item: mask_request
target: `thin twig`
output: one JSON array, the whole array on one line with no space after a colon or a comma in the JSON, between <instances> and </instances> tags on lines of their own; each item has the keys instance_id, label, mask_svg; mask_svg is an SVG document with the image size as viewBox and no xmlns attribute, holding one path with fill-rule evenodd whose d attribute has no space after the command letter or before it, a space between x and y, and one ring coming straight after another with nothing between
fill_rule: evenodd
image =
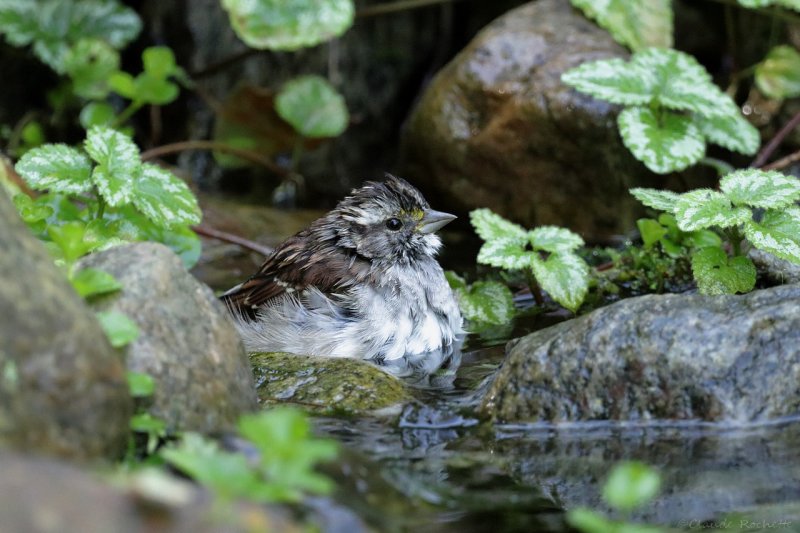
<instances>
[{"instance_id":1,"label":"thin twig","mask_svg":"<svg viewBox=\"0 0 800 533\"><path fill-rule=\"evenodd\" d=\"M390 2L372 6L364 7L356 12L356 17L360 18L383 15L396 12L442 4L447 3L453 3L462 0L397 0L399 1Z\"/></svg>"},{"instance_id":2,"label":"thin twig","mask_svg":"<svg viewBox=\"0 0 800 533\"><path fill-rule=\"evenodd\" d=\"M249 48L242 51L222 59L195 71L189 73L189 76L193 79L198 79L210 76L228 68L236 63L237 63L263 51L259 49Z\"/></svg>"},{"instance_id":3,"label":"thin twig","mask_svg":"<svg viewBox=\"0 0 800 533\"><path fill-rule=\"evenodd\" d=\"M785 168L796 162L800 161L800 151L796 151L784 157L773 162L763 166L761 170L780 170Z\"/></svg>"},{"instance_id":4,"label":"thin twig","mask_svg":"<svg viewBox=\"0 0 800 533\"><path fill-rule=\"evenodd\" d=\"M246 249L256 252L266 257L272 254L274 250L269 247L233 234L202 225L199 225L192 228L197 234L207 237L234 244Z\"/></svg>"},{"instance_id":5,"label":"thin twig","mask_svg":"<svg viewBox=\"0 0 800 533\"><path fill-rule=\"evenodd\" d=\"M783 141L800 123L800 111L792 117L760 152L750 165L750 167L759 168L763 166Z\"/></svg>"},{"instance_id":6,"label":"thin twig","mask_svg":"<svg viewBox=\"0 0 800 533\"><path fill-rule=\"evenodd\" d=\"M181 152L189 150L210 150L228 153L262 166L266 168L275 174L283 177L289 174L288 170L278 165L269 159L262 156L252 151L239 148L213 141L197 140L190 140L173 143L161 146L142 152L141 156L142 160L149 160L162 156Z\"/></svg>"}]
</instances>

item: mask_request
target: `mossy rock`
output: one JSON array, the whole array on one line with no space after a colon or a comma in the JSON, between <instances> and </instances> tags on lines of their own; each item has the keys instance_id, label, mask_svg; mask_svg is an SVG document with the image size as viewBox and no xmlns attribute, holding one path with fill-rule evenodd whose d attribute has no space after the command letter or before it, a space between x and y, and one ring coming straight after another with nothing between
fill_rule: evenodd
<instances>
[{"instance_id":1,"label":"mossy rock","mask_svg":"<svg viewBox=\"0 0 800 533\"><path fill-rule=\"evenodd\" d=\"M400 380L369 363L360 360L297 355L286 353L252 353L251 358L259 402L264 405L279 403L291 403L316 412L351 414L361 414L402 404L412 399L406 386Z\"/></svg>"}]
</instances>

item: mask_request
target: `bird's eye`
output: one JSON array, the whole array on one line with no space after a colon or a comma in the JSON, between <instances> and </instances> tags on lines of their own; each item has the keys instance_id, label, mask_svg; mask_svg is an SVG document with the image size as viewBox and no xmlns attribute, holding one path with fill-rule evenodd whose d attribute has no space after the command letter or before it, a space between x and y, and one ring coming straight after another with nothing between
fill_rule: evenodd
<instances>
[{"instance_id":1,"label":"bird's eye","mask_svg":"<svg viewBox=\"0 0 800 533\"><path fill-rule=\"evenodd\" d=\"M388 229L392 231L396 231L400 230L403 226L403 225L402 221L397 218L391 218L387 220L385 224Z\"/></svg>"}]
</instances>

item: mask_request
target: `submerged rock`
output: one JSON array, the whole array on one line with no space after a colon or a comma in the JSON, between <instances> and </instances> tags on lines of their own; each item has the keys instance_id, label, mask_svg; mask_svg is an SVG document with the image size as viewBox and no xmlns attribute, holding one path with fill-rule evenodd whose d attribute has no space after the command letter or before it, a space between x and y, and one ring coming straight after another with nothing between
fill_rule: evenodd
<instances>
[{"instance_id":1,"label":"submerged rock","mask_svg":"<svg viewBox=\"0 0 800 533\"><path fill-rule=\"evenodd\" d=\"M19 218L4 191L0 189L0 315L0 442L10 443L28 451L82 459L118 456L125 450L129 433L128 425L132 407L121 356L110 345L92 311L70 286L64 273L55 266L52 257Z\"/></svg>"},{"instance_id":2,"label":"submerged rock","mask_svg":"<svg viewBox=\"0 0 800 533\"><path fill-rule=\"evenodd\" d=\"M166 421L170 430L192 430L204 432L219 430L234 423L240 414L255 408L256 396L248 360L232 322L223 306L208 287L200 283L185 270L179 258L165 246L153 243L138 243L116 247L90 256L82 261L82 266L98 268L111 274L125 287L121 291L94 301L93 306L100 311L111 309L125 313L139 326L140 336L125 348L129 370L150 374L156 380L156 390L147 412Z\"/></svg>"},{"instance_id":3,"label":"submerged rock","mask_svg":"<svg viewBox=\"0 0 800 533\"><path fill-rule=\"evenodd\" d=\"M539 0L514 9L491 23L435 77L411 116L403 140L408 178L421 185L429 184L442 194L434 203L457 211L486 206L526 225L552 224L566 226L587 236L606 236L630 230L641 211L641 205L626 191L633 186L665 187L664 177L656 178L625 149L617 131L616 118L619 108L580 93L561 83L561 73L586 61L628 56L627 52L606 33L563 0Z\"/></svg>"},{"instance_id":4,"label":"submerged rock","mask_svg":"<svg viewBox=\"0 0 800 533\"><path fill-rule=\"evenodd\" d=\"M481 403L481 412L498 422L539 421L693 419L739 422L761 421L800 414L800 285L786 285L736 296L654 295L628 299L508 343L507 357Z\"/></svg>"},{"instance_id":5,"label":"submerged rock","mask_svg":"<svg viewBox=\"0 0 800 533\"><path fill-rule=\"evenodd\" d=\"M406 387L400 380L369 363L353 359L306 356L284 353L259 353L251 355L259 401L265 404L285 402L325 412L354 414L365 413L394 406L409 401L411 397Z\"/></svg>"}]
</instances>

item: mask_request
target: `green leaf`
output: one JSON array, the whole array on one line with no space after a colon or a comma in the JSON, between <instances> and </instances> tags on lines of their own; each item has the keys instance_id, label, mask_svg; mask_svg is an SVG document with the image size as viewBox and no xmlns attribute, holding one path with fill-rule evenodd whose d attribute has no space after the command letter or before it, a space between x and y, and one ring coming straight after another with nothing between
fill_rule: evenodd
<instances>
[{"instance_id":1,"label":"green leaf","mask_svg":"<svg viewBox=\"0 0 800 533\"><path fill-rule=\"evenodd\" d=\"M603 497L606 502L617 510L628 512L652 500L659 493L661 482L659 474L652 468L640 462L632 461L616 465L610 474L603 488Z\"/></svg>"},{"instance_id":2,"label":"green leaf","mask_svg":"<svg viewBox=\"0 0 800 533\"><path fill-rule=\"evenodd\" d=\"M66 262L70 263L87 254L93 249L92 244L87 242L84 238L86 229L84 223L75 221L65 223L61 226L51 225L46 228L51 239L61 251Z\"/></svg>"},{"instance_id":3,"label":"green leaf","mask_svg":"<svg viewBox=\"0 0 800 533\"><path fill-rule=\"evenodd\" d=\"M756 66L755 73L755 82L760 91L769 98L780 99L792 98L800 96L800 53L793 47L786 45L780 45L771 49L763 61Z\"/></svg>"},{"instance_id":4,"label":"green leaf","mask_svg":"<svg viewBox=\"0 0 800 533\"><path fill-rule=\"evenodd\" d=\"M584 63L562 74L561 78L562 82L596 98L620 105L648 105L653 98L654 88L656 81L651 73L638 68L630 63L619 58L610 59Z\"/></svg>"},{"instance_id":5,"label":"green leaf","mask_svg":"<svg viewBox=\"0 0 800 533\"><path fill-rule=\"evenodd\" d=\"M87 130L94 126L109 126L114 122L116 115L113 107L109 104L105 102L89 102L81 111L79 117L81 125Z\"/></svg>"},{"instance_id":6,"label":"green leaf","mask_svg":"<svg viewBox=\"0 0 800 533\"><path fill-rule=\"evenodd\" d=\"M460 287L454 290L462 313L467 320L480 324L502 325L511 321L515 313L513 296L510 290L505 284L494 281L479 281L468 287Z\"/></svg>"},{"instance_id":7,"label":"green leaf","mask_svg":"<svg viewBox=\"0 0 800 533\"><path fill-rule=\"evenodd\" d=\"M92 168L89 158L81 152L64 144L49 144L30 150L22 156L14 168L32 189L45 190L74 194L79 194L89 191L93 185L90 178Z\"/></svg>"},{"instance_id":8,"label":"green leaf","mask_svg":"<svg viewBox=\"0 0 800 533\"><path fill-rule=\"evenodd\" d=\"M65 72L69 75L73 82L73 89L78 96L89 99L102 99L109 93L108 80L112 74L118 70L120 60L118 52L106 42L98 39L81 39L69 49L65 56L64 63Z\"/></svg>"},{"instance_id":9,"label":"green leaf","mask_svg":"<svg viewBox=\"0 0 800 533\"><path fill-rule=\"evenodd\" d=\"M738 108L730 97L724 93L713 83L709 74L703 66L691 55L673 49L651 48L634 54L630 64L635 68L650 73L656 81L653 96L660 105L666 108L681 111L690 111L705 116L729 116L738 112Z\"/></svg>"},{"instance_id":10,"label":"green leaf","mask_svg":"<svg viewBox=\"0 0 800 533\"><path fill-rule=\"evenodd\" d=\"M528 232L521 226L511 222L497 214L486 208L482 208L470 211L470 221L476 232L484 241L499 240L508 240L523 245L529 240Z\"/></svg>"},{"instance_id":11,"label":"green leaf","mask_svg":"<svg viewBox=\"0 0 800 533\"><path fill-rule=\"evenodd\" d=\"M695 251L692 255L692 271L700 292L707 295L743 293L749 292L754 288L756 280L756 270L752 261L747 256L738 256L731 258L719 247L706 247Z\"/></svg>"},{"instance_id":12,"label":"green leaf","mask_svg":"<svg viewBox=\"0 0 800 533\"><path fill-rule=\"evenodd\" d=\"M133 202L136 207L151 220L161 227L172 228L177 226L198 224L201 219L201 212L195 196L186 184L167 170L152 164L144 163L142 167L141 177L136 181L134 188Z\"/></svg>"},{"instance_id":13,"label":"green leaf","mask_svg":"<svg viewBox=\"0 0 800 533\"><path fill-rule=\"evenodd\" d=\"M572 251L584 245L583 239L577 234L565 228L553 226L540 226L529 232L529 240L534 250L540 250L553 253L568 252Z\"/></svg>"},{"instance_id":14,"label":"green leaf","mask_svg":"<svg viewBox=\"0 0 800 533\"><path fill-rule=\"evenodd\" d=\"M584 533L618 533L617 524L598 513L587 508L580 507L567 511L566 519L570 526Z\"/></svg>"},{"instance_id":15,"label":"green leaf","mask_svg":"<svg viewBox=\"0 0 800 533\"><path fill-rule=\"evenodd\" d=\"M455 291L457 289L466 289L468 285L467 286L466 280L454 272L449 270L444 272L445 277L448 282L449 286Z\"/></svg>"},{"instance_id":16,"label":"green leaf","mask_svg":"<svg viewBox=\"0 0 800 533\"><path fill-rule=\"evenodd\" d=\"M618 123L623 142L630 151L652 171L661 174L682 170L700 161L705 153L705 142L703 136L689 117L668 112L662 112L660 119L649 108L639 107L631 107L623 110L618 117Z\"/></svg>"},{"instance_id":17,"label":"green leaf","mask_svg":"<svg viewBox=\"0 0 800 533\"><path fill-rule=\"evenodd\" d=\"M136 102L141 104L164 105L168 104L176 100L179 94L180 90L177 84L167 79L159 78L151 75L145 72L138 75L134 80L135 86L135 91L132 99Z\"/></svg>"},{"instance_id":18,"label":"green leaf","mask_svg":"<svg viewBox=\"0 0 800 533\"><path fill-rule=\"evenodd\" d=\"M651 219L639 219L636 223L643 241L644 247L649 250L653 245L661 240L667 233L667 229L655 220Z\"/></svg>"},{"instance_id":19,"label":"green leaf","mask_svg":"<svg viewBox=\"0 0 800 533\"><path fill-rule=\"evenodd\" d=\"M800 265L800 207L790 207L780 210L766 210L761 220L757 222L750 220L744 225L744 233L749 242L758 248L769 253Z\"/></svg>"},{"instance_id":20,"label":"green leaf","mask_svg":"<svg viewBox=\"0 0 800 533\"><path fill-rule=\"evenodd\" d=\"M117 94L131 100L135 99L137 93L136 80L132 75L126 72L118 71L111 75L108 80L109 87Z\"/></svg>"},{"instance_id":21,"label":"green leaf","mask_svg":"<svg viewBox=\"0 0 800 533\"><path fill-rule=\"evenodd\" d=\"M118 206L130 203L133 199L135 182L139 179L142 173L142 166L139 156L139 150L129 137L113 129L102 126L95 126L88 131L85 143L85 147L90 156L98 163L92 174L92 179L106 202L111 206Z\"/></svg>"},{"instance_id":22,"label":"green leaf","mask_svg":"<svg viewBox=\"0 0 800 533\"><path fill-rule=\"evenodd\" d=\"M238 36L250 47L261 49L284 50L296 50L300 48L314 46L343 34L353 23L355 9L352 0L222 0L222 6L229 14L231 25Z\"/></svg>"},{"instance_id":23,"label":"green leaf","mask_svg":"<svg viewBox=\"0 0 800 533\"><path fill-rule=\"evenodd\" d=\"M736 226L749 220L752 216L750 209L743 207L733 207L728 197L721 193L708 189L697 189L680 195L674 212L679 228L683 231L692 231L717 226L721 228Z\"/></svg>"},{"instance_id":24,"label":"green leaf","mask_svg":"<svg viewBox=\"0 0 800 533\"><path fill-rule=\"evenodd\" d=\"M21 219L28 224L33 224L44 221L54 213L54 209L47 205L36 204L31 197L23 193L14 195L13 200Z\"/></svg>"},{"instance_id":25,"label":"green leaf","mask_svg":"<svg viewBox=\"0 0 800 533\"><path fill-rule=\"evenodd\" d=\"M161 46L147 47L142 54L143 66L146 73L156 78L165 79L175 74L178 69L173 51L169 47Z\"/></svg>"},{"instance_id":26,"label":"green leaf","mask_svg":"<svg viewBox=\"0 0 800 533\"><path fill-rule=\"evenodd\" d=\"M787 176L781 173L773 171L764 171L756 169L746 169L731 173L723 177L720 182L720 188L734 205L745 205L756 207L778 209L792 204L800 198L800 180L793 176Z\"/></svg>"},{"instance_id":27,"label":"green leaf","mask_svg":"<svg viewBox=\"0 0 800 533\"><path fill-rule=\"evenodd\" d=\"M163 420L145 412L136 414L131 417L129 425L131 430L135 432L159 435L166 435L166 422Z\"/></svg>"},{"instance_id":28,"label":"green leaf","mask_svg":"<svg viewBox=\"0 0 800 533\"><path fill-rule=\"evenodd\" d=\"M327 80L319 76L310 75L296 78L286 83L276 97L275 102L275 108L280 117L287 121L299 133L305 137L313 138L336 137L346 130L349 120L349 116L344 99Z\"/></svg>"},{"instance_id":29,"label":"green leaf","mask_svg":"<svg viewBox=\"0 0 800 533\"><path fill-rule=\"evenodd\" d=\"M722 238L716 233L709 230L698 230L689 233L684 239L684 243L691 248L720 247L722 246Z\"/></svg>"},{"instance_id":30,"label":"green leaf","mask_svg":"<svg viewBox=\"0 0 800 533\"><path fill-rule=\"evenodd\" d=\"M139 372L127 371L126 376L131 396L139 398L152 396L154 394L156 385L153 377L146 373Z\"/></svg>"},{"instance_id":31,"label":"green leaf","mask_svg":"<svg viewBox=\"0 0 800 533\"><path fill-rule=\"evenodd\" d=\"M117 291L122 289L122 284L117 281L110 273L94 268L84 268L69 278L74 288L79 295L85 298Z\"/></svg>"},{"instance_id":32,"label":"green leaf","mask_svg":"<svg viewBox=\"0 0 800 533\"><path fill-rule=\"evenodd\" d=\"M738 112L722 116L704 117L696 114L691 118L707 141L723 147L729 150L748 155L754 155L759 148L761 140L759 131Z\"/></svg>"},{"instance_id":33,"label":"green leaf","mask_svg":"<svg viewBox=\"0 0 800 533\"><path fill-rule=\"evenodd\" d=\"M529 268L534 257L534 252L525 250L518 242L508 239L495 239L485 242L479 251L477 258L478 263L511 270L524 269Z\"/></svg>"},{"instance_id":34,"label":"green leaf","mask_svg":"<svg viewBox=\"0 0 800 533\"><path fill-rule=\"evenodd\" d=\"M97 318L112 346L118 348L126 345L136 339L139 334L139 330L136 324L126 315L120 312L111 310L113 311L100 311L96 313Z\"/></svg>"},{"instance_id":35,"label":"green leaf","mask_svg":"<svg viewBox=\"0 0 800 533\"><path fill-rule=\"evenodd\" d=\"M646 188L634 188L629 191L634 197L645 205L654 209L670 213L674 212L675 206L680 197L680 195L671 191Z\"/></svg>"},{"instance_id":36,"label":"green leaf","mask_svg":"<svg viewBox=\"0 0 800 533\"><path fill-rule=\"evenodd\" d=\"M532 262L533 272L539 284L557 303L574 312L581 306L588 291L589 283L589 267L578 255L570 253L551 254L546 260L534 255Z\"/></svg>"},{"instance_id":37,"label":"green leaf","mask_svg":"<svg viewBox=\"0 0 800 533\"><path fill-rule=\"evenodd\" d=\"M573 5L581 9L587 16L596 20L600 26L607 30L616 41L634 50L638 50L650 46L654 46L668 48L672 48L673 16L670 0L607 0L599 2L595 0L572 0Z\"/></svg>"}]
</instances>

